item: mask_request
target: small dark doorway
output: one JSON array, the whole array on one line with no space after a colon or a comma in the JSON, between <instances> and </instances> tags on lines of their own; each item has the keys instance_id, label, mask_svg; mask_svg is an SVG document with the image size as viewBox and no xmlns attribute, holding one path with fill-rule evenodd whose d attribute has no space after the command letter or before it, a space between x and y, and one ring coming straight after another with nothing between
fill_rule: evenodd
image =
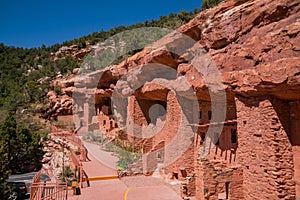
<instances>
[{"instance_id":1,"label":"small dark doorway","mask_svg":"<svg viewBox=\"0 0 300 200\"><path fill-rule=\"evenodd\" d=\"M232 144L236 144L237 142L237 133L236 129L232 129L231 132L231 142Z\"/></svg>"},{"instance_id":2,"label":"small dark doorway","mask_svg":"<svg viewBox=\"0 0 300 200\"><path fill-rule=\"evenodd\" d=\"M225 185L226 199L229 199L229 182L226 182Z\"/></svg>"}]
</instances>

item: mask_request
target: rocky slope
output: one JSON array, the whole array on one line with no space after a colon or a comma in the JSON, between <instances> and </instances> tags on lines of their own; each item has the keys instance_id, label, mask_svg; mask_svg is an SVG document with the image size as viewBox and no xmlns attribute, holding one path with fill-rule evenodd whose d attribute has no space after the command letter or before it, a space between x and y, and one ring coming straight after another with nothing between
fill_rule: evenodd
<instances>
[{"instance_id":1,"label":"rocky slope","mask_svg":"<svg viewBox=\"0 0 300 200\"><path fill-rule=\"evenodd\" d=\"M208 65L215 65L220 73L221 81L229 95L234 93L245 96L253 96L271 94L283 99L300 99L300 35L300 0L294 0L252 0L248 1L242 0L229 0L212 9L206 10L200 13L191 21L144 50L127 59L118 65L107 67L104 71L97 71L87 75L78 84L80 89L77 93L90 93L89 88L98 83L96 95L109 97L114 89L118 79L138 66L150 63L157 63L169 66L178 72L174 87L181 87L181 79L183 76L196 91L207 89L207 82L214 80L213 76L206 80L200 75L206 72L197 73L195 68L196 60L203 62L209 61ZM167 88L156 87L152 86L140 88L139 95L151 96L154 100L164 98ZM63 88L63 99L69 100L75 89L75 79L73 78L57 81ZM52 98L53 100L48 111L48 115L66 114L59 110L65 110L63 103L57 104L57 98ZM205 52L200 53L198 58L192 56L196 54L200 45ZM186 35L196 41L192 43L187 42ZM181 48L179 52L172 52L176 46ZM122 90L121 82L116 85ZM104 73L100 81L99 75Z\"/></svg>"}]
</instances>

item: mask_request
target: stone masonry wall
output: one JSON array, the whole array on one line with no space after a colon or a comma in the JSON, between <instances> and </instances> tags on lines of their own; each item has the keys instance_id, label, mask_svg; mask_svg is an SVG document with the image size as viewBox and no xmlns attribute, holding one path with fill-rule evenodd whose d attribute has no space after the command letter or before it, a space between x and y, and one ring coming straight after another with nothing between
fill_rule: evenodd
<instances>
[{"instance_id":1,"label":"stone masonry wall","mask_svg":"<svg viewBox=\"0 0 300 200\"><path fill-rule=\"evenodd\" d=\"M289 128L288 123L289 109L287 102L279 100L269 96L263 97L250 97L246 98L242 97L236 97L237 118L238 120L239 147L237 151L238 161L243 167L243 181L244 199L249 200L259 199L257 200L268 199L276 200L283 199L295 199L295 183L293 179L293 156L292 147L288 136Z\"/></svg>"},{"instance_id":2,"label":"stone masonry wall","mask_svg":"<svg viewBox=\"0 0 300 200\"><path fill-rule=\"evenodd\" d=\"M235 200L239 200L243 199L243 171L241 166L239 165L227 167L226 162L220 161L211 161L206 158L201 158L197 160L196 175L196 199L214 200L225 199Z\"/></svg>"},{"instance_id":3,"label":"stone masonry wall","mask_svg":"<svg viewBox=\"0 0 300 200\"><path fill-rule=\"evenodd\" d=\"M144 162L143 164L147 172L152 171L152 172L158 167L158 163L164 164L163 172L167 174L177 174L179 179L184 179L186 175L191 175L194 171L194 156L193 135L191 126L188 126L189 122L181 111L182 109L175 92L170 91L167 96L166 108L166 116L160 119L158 123L154 126L149 123L148 115L150 107L158 102L147 99L138 99L133 96L130 98L129 109L129 113L135 125L133 127L134 135L139 136L148 132L152 133L152 137L140 139L145 146L146 153L152 152L152 154L143 158ZM181 101L184 102L189 103L189 101ZM146 130L146 126L150 127ZM186 145L188 141L190 145ZM151 129L152 125L154 129ZM135 142L139 144L139 141Z\"/></svg>"},{"instance_id":4,"label":"stone masonry wall","mask_svg":"<svg viewBox=\"0 0 300 200\"><path fill-rule=\"evenodd\" d=\"M192 130L190 126L188 126L189 122L185 115L186 113L182 112L182 110L187 110L183 107L189 106L189 100L183 100L179 102L178 98L174 92L170 91L167 96L166 116L166 120L164 126L160 132L155 136L153 142L154 146L158 144L162 141L164 141L167 147L165 150L165 158L164 164L166 165L165 169L167 173L178 173L178 178L183 179L185 175L181 173L180 168L185 170L187 174L194 173L194 161L193 157L194 153L194 148L191 135L194 136ZM166 158L172 160L171 164ZM190 143L187 149L187 143ZM181 150L186 149L185 152Z\"/></svg>"},{"instance_id":5,"label":"stone masonry wall","mask_svg":"<svg viewBox=\"0 0 300 200\"><path fill-rule=\"evenodd\" d=\"M293 101L289 103L290 109L290 118L291 136L291 140L293 147L294 167L294 178L296 181L296 196L299 200L300 194L300 181L299 183L300 177L300 101Z\"/></svg>"},{"instance_id":6,"label":"stone masonry wall","mask_svg":"<svg viewBox=\"0 0 300 200\"><path fill-rule=\"evenodd\" d=\"M236 114L235 103L230 101L227 104L225 123L224 124L219 139L219 145L212 147L212 148L208 156L209 159L214 160L221 160L225 161L229 164L236 164L236 150L238 146L238 137L235 138L235 143L232 139L232 132L236 131L235 132L236 136L238 135L237 131L236 122ZM210 102L199 101L199 108L201 115L199 112L199 125L195 139L195 160L197 159L198 155L201 150L203 142L204 137L207 137L208 128L210 128L212 132L218 133L219 129L218 124L210 123L209 114L208 114L211 110Z\"/></svg>"}]
</instances>

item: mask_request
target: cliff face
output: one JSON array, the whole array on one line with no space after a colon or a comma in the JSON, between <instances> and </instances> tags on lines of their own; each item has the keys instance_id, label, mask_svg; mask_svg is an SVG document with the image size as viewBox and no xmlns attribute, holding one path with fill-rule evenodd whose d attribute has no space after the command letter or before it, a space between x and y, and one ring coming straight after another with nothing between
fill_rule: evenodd
<instances>
[{"instance_id":1,"label":"cliff face","mask_svg":"<svg viewBox=\"0 0 300 200\"><path fill-rule=\"evenodd\" d=\"M288 99L299 99L299 78L300 64L299 53L300 35L299 37L300 26L299 1L267 1L228 1L221 3L218 7L202 12L194 19L187 24L179 28L177 31L187 35L197 41L207 52L221 73L223 82L228 91L245 96L253 96L265 94L271 94ZM171 34L156 43L158 49L146 49L127 60L114 68L115 74L120 75L136 66L148 63L157 63L164 64L173 68L177 69L179 74L183 74L188 81L197 90L206 86L201 77L193 78L197 75L193 67L185 63L184 52L182 56L174 55L162 47L180 45L180 38ZM186 52L194 50L193 47L186 49Z\"/></svg>"},{"instance_id":2,"label":"cliff face","mask_svg":"<svg viewBox=\"0 0 300 200\"><path fill-rule=\"evenodd\" d=\"M141 126L152 124L149 114L151 106L158 105L164 108L166 113L159 113L160 120L165 122L157 135L139 143L147 147L145 151L153 151L177 136L181 125L180 116L189 115L193 110L189 104L181 104L180 98L192 99L194 94L198 97L198 101L204 100L199 108L203 115L199 123L193 146L186 151L175 163L168 166L167 170L178 173L178 166L184 166L188 173L193 173L196 168L196 174L217 178L201 181L201 176L196 177L196 195L199 199L210 198L217 199L219 194L224 193L224 181L238 190L229 190L230 199L293 199L300 196L300 186L298 182L300 175L299 163L300 151L299 146L300 142L299 131L300 118L298 114L300 105L300 0L229 0L212 9L203 11L187 24L179 28L148 47L117 65L110 66L102 70L80 76L77 80L75 76L65 80L58 80L53 83L62 87L62 99L49 92L52 102L46 114L52 116L72 114L71 101L78 100L77 104L82 104L77 115L86 120L85 125L96 123L89 109L96 110L96 114L103 113L110 117L98 119L101 123L112 122L109 100L115 92L122 95L133 94L130 100L132 106L128 110L135 123ZM208 155L207 160L196 160L203 143L202 139L207 131L211 118L210 91L218 92L220 89L225 91L227 100L225 121L219 146L214 155ZM90 108L83 104L92 100L95 105ZM172 78L169 82L160 78L159 74ZM183 124L190 128L190 120L187 116ZM218 168L214 161L217 157L222 167ZM176 89L176 95L170 92L170 88ZM187 128L182 132L186 133L194 131ZM164 66L168 66L171 71L165 71ZM141 87L137 87L141 81L145 83ZM152 162L153 168L157 167L156 163ZM226 168L229 162L232 168ZM236 139L231 139L233 132ZM191 87L186 87L185 81ZM196 93L190 93L191 88Z\"/></svg>"},{"instance_id":3,"label":"cliff face","mask_svg":"<svg viewBox=\"0 0 300 200\"><path fill-rule=\"evenodd\" d=\"M187 24L179 28L177 31L190 37L196 41L206 50L213 61L222 74L223 81L229 91L247 96L259 95L265 93L269 94L271 93L282 98L298 98L299 84L299 67L300 41L299 32L300 28L299 9L299 1L270 1L266 0L262 1L240 1L236 0L223 2L217 7L202 12ZM194 72L192 67L186 64L182 57L171 53L161 47L180 45L179 40L177 37L171 34L158 42L151 48L147 48L126 60L118 65L106 70L105 80L99 82L98 88L103 88L100 84L113 87L109 82L113 84L123 75L133 68L140 65L148 63L157 63L164 64L173 68L177 69L179 73L184 74L188 81L196 88L200 88L204 86L202 80L191 80ZM185 51L194 51L192 47ZM72 83L64 86L73 86Z\"/></svg>"}]
</instances>

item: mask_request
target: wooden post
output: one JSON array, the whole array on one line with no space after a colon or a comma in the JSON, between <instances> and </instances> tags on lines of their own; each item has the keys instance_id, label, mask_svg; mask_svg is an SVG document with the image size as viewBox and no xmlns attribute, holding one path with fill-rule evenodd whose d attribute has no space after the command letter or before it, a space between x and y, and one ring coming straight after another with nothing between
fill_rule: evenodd
<instances>
[{"instance_id":1,"label":"wooden post","mask_svg":"<svg viewBox=\"0 0 300 200\"><path fill-rule=\"evenodd\" d=\"M82 189L83 187L83 175L82 166L80 166L80 185Z\"/></svg>"}]
</instances>

